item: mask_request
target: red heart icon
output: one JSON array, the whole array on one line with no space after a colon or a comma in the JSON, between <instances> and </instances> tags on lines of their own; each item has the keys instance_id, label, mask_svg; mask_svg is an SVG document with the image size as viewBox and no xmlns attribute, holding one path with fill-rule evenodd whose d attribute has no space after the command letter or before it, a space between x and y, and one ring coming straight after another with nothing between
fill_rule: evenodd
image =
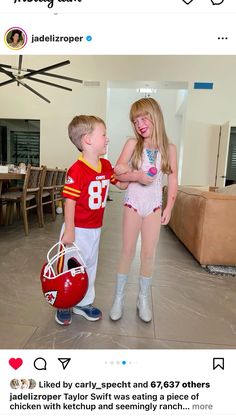
<instances>
[{"instance_id":1,"label":"red heart icon","mask_svg":"<svg viewBox=\"0 0 236 419\"><path fill-rule=\"evenodd\" d=\"M10 366L16 370L23 364L23 360L20 358L13 358L9 359L9 362Z\"/></svg>"}]
</instances>

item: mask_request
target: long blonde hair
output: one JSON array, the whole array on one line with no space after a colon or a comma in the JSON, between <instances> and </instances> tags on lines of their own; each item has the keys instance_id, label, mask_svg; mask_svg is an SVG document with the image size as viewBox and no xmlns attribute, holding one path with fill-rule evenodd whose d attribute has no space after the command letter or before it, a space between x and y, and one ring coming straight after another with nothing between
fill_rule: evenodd
<instances>
[{"instance_id":1,"label":"long blonde hair","mask_svg":"<svg viewBox=\"0 0 236 419\"><path fill-rule=\"evenodd\" d=\"M144 142L143 138L136 130L134 123L135 118L142 116L148 116L153 124L153 130L151 139L152 141L152 147L156 149L160 152L162 159L162 163L161 168L163 172L167 174L171 173L171 168L169 163L168 148L169 141L166 133L163 115L160 107L156 100L152 98L142 98L132 104L130 111L130 118L134 131L137 141L134 152L131 162L134 169L138 169L141 161L144 147Z\"/></svg>"}]
</instances>

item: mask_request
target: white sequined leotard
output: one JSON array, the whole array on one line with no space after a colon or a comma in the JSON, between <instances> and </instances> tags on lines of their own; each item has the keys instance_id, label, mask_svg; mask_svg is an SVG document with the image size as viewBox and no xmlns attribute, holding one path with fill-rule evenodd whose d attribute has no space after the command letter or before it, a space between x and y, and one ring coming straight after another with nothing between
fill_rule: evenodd
<instances>
[{"instance_id":1,"label":"white sequined leotard","mask_svg":"<svg viewBox=\"0 0 236 419\"><path fill-rule=\"evenodd\" d=\"M150 153L154 153L151 150L144 148L143 152L142 161L139 169L141 169L145 172L148 172L151 167L155 166L157 170L157 174L156 174L152 183L148 185L143 185L137 182L130 182L125 195L124 201L124 205L134 209L141 217L145 217L156 210L162 207L162 180L163 174L161 170L161 154L156 150L155 152L156 156L154 164L150 158Z\"/></svg>"}]
</instances>

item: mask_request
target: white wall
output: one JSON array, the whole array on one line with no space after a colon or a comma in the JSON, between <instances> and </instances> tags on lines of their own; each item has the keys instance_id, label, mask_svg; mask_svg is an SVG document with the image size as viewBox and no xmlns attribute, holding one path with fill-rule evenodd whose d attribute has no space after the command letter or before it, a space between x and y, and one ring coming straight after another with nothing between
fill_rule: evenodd
<instances>
[{"instance_id":1,"label":"white wall","mask_svg":"<svg viewBox=\"0 0 236 419\"><path fill-rule=\"evenodd\" d=\"M213 182L215 174L217 139L214 135L215 126L222 124L228 120L235 121L236 109L236 56L103 56L70 56L71 65L52 71L69 76L81 78L85 80L100 80L102 85L98 88L86 88L80 85L61 81L59 82L73 88L73 92L67 92L28 81L30 85L37 89L53 102L49 105L22 87L11 84L0 88L0 118L40 119L41 135L41 162L50 166L68 167L77 156L77 152L69 142L67 135L67 125L74 115L81 113L96 114L104 118L106 117L107 85L108 80L154 80L187 81L189 85L189 97L188 97L184 131L182 136L183 156L182 184L209 184ZM23 67L38 68L68 59L68 56L24 56ZM214 91L197 91L192 88L194 81L214 81ZM16 56L1 56L1 62L15 65L18 60ZM7 76L0 74L0 81L6 80Z\"/></svg>"}]
</instances>

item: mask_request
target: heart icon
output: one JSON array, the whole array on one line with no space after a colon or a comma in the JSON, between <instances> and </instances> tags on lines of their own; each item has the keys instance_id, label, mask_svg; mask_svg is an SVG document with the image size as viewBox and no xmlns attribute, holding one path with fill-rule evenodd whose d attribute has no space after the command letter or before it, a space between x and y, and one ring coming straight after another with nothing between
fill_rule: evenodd
<instances>
[{"instance_id":1,"label":"heart icon","mask_svg":"<svg viewBox=\"0 0 236 419\"><path fill-rule=\"evenodd\" d=\"M23 364L23 360L20 358L11 358L10 360L9 358L9 363L12 368L16 370Z\"/></svg>"},{"instance_id":2,"label":"heart icon","mask_svg":"<svg viewBox=\"0 0 236 419\"><path fill-rule=\"evenodd\" d=\"M183 0L185 4L189 4L194 0Z\"/></svg>"}]
</instances>

